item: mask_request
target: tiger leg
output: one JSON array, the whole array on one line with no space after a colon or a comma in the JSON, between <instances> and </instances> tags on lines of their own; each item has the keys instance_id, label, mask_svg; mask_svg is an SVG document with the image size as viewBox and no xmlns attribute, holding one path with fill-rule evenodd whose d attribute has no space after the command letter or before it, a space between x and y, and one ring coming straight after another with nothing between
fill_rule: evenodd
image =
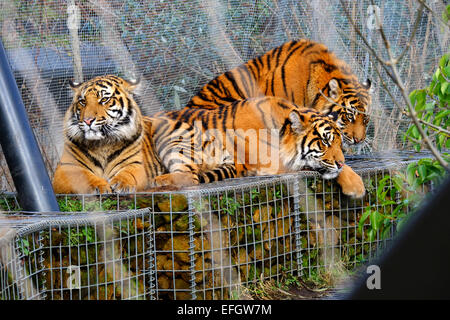
<instances>
[{"instance_id":1,"label":"tiger leg","mask_svg":"<svg viewBox=\"0 0 450 320\"><path fill-rule=\"evenodd\" d=\"M349 167L348 165L344 164L342 170L336 180L341 187L344 194L351 197L356 198L362 198L365 194L365 187L362 178Z\"/></svg>"},{"instance_id":2,"label":"tiger leg","mask_svg":"<svg viewBox=\"0 0 450 320\"><path fill-rule=\"evenodd\" d=\"M69 163L62 163L56 168L53 180L53 189L56 194L83 194L99 192L100 193L110 193L111 189L109 183L104 179L95 175L90 171L75 164Z\"/></svg>"},{"instance_id":3,"label":"tiger leg","mask_svg":"<svg viewBox=\"0 0 450 320\"><path fill-rule=\"evenodd\" d=\"M198 173L200 183L210 183L215 181L219 181L230 178L234 178L238 175L237 174L236 168L234 164L224 164L219 167L209 170L203 171Z\"/></svg>"},{"instance_id":4,"label":"tiger leg","mask_svg":"<svg viewBox=\"0 0 450 320\"><path fill-rule=\"evenodd\" d=\"M119 171L115 176L110 179L110 184L112 191L120 193L120 192L124 192L141 191L145 189L147 185L147 175L144 168L141 164L129 165L125 168Z\"/></svg>"},{"instance_id":5,"label":"tiger leg","mask_svg":"<svg viewBox=\"0 0 450 320\"><path fill-rule=\"evenodd\" d=\"M183 172L174 172L166 174L161 175L154 178L150 183L150 187L171 186L177 186L182 187L195 185L199 184L199 180L198 175L194 173L189 171Z\"/></svg>"}]
</instances>

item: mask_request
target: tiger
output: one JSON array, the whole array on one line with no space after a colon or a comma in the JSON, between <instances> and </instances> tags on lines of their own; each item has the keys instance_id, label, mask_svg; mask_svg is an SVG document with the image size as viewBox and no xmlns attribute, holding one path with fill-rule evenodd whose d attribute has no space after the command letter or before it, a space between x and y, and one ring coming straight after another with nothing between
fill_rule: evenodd
<instances>
[{"instance_id":1,"label":"tiger","mask_svg":"<svg viewBox=\"0 0 450 320\"><path fill-rule=\"evenodd\" d=\"M96 77L83 83L68 82L73 91L73 100L65 114L63 130L64 134L64 146L61 158L54 172L53 183L54 192L58 194L72 194L126 192L131 190L140 191L146 190L149 180L166 172L160 160L154 150L153 141L150 135L152 125L150 121L145 120L132 94L139 85L139 81L128 81L113 75Z\"/></svg>"},{"instance_id":2,"label":"tiger","mask_svg":"<svg viewBox=\"0 0 450 320\"><path fill-rule=\"evenodd\" d=\"M115 193L165 191L177 190L179 186L191 185L191 178L176 172L169 174L172 184L162 183L153 180L159 176L167 177L168 172L155 149L153 138L153 129L152 118L143 116L134 98L134 94L139 85L139 81L129 81L114 75L106 75L97 77L82 83L68 82L73 91L72 102L65 114L63 126L64 140L64 146L61 158L55 169L52 183L55 194L72 194ZM205 175L209 174L206 167L200 173ZM228 165L221 159L224 169Z\"/></svg>"},{"instance_id":3,"label":"tiger","mask_svg":"<svg viewBox=\"0 0 450 320\"><path fill-rule=\"evenodd\" d=\"M70 83L73 93L73 100L64 117L64 147L62 155L54 173L53 187L56 194L116 193L155 190L154 187L175 186L187 186L241 176L261 174L282 173L283 169L269 171L263 167L246 166L245 159L241 160L244 165L238 165L224 144L218 148L212 139L203 139L202 135L203 130L197 130L188 123L165 117L144 117L132 95L139 82L128 81L113 75L96 77L83 83ZM211 110L210 117L211 123L222 123L222 130L226 124L229 128L244 128L252 117L248 110L261 107L257 101L246 101L230 106L229 113L226 117L223 109ZM343 156L335 147L337 156L333 169L328 168L324 162L304 160L298 167L292 167L292 163L281 164L292 169L302 167L309 161L309 166L320 172L328 178L333 178L339 170L338 180L346 178L349 182L341 188L345 194L358 194L354 173L343 165ZM209 164L204 161L196 161L192 164L185 159L179 159L180 154L190 155L189 159L205 155L211 156L217 161ZM272 105L293 107L288 101L266 100L264 109L269 116ZM283 142L292 139L291 134L286 134L290 122L285 118L286 125L284 129ZM311 145L317 144L315 152L312 147L308 154L313 158L318 156L319 144L311 140ZM286 153L281 159L294 159L296 154L291 145L290 154ZM278 119L281 124L283 113L275 113L272 124ZM192 149L192 144L203 140L199 150ZM208 126L204 117L202 127L214 128L213 124ZM268 122L261 122L254 127L267 126ZM237 121L229 118L236 110ZM298 117L304 120L308 112ZM339 138L336 130L335 136ZM310 119L320 116L316 115Z\"/></svg>"},{"instance_id":4,"label":"tiger","mask_svg":"<svg viewBox=\"0 0 450 320\"><path fill-rule=\"evenodd\" d=\"M183 176L188 184L195 185L200 183L217 181L229 178L260 175L272 175L297 172L303 169L310 168L320 173L324 179L332 179L336 178L342 189L343 193L352 197L364 196L365 190L361 177L345 164L345 160L342 150L342 132L333 120L317 111L309 108L302 108L283 98L268 96L235 101L220 108L201 109L193 123L175 119L174 112L166 113L172 116L166 117L162 112L152 119L152 135L157 153L169 173L155 178L156 185L166 185L174 183L173 174ZM216 159L206 167L202 167L207 159Z\"/></svg>"},{"instance_id":5,"label":"tiger","mask_svg":"<svg viewBox=\"0 0 450 320\"><path fill-rule=\"evenodd\" d=\"M181 111L169 112L166 116L189 123L205 110L214 109L224 105L228 105L236 101L259 96L274 96L286 99L297 105L317 110L324 114L334 118L343 133L345 147L354 145L363 141L366 137L366 130L369 122L368 109L371 102L371 83L369 79L361 85L356 76L345 62L337 58L325 45L304 39L287 42L262 55L216 77L199 90Z\"/></svg>"}]
</instances>

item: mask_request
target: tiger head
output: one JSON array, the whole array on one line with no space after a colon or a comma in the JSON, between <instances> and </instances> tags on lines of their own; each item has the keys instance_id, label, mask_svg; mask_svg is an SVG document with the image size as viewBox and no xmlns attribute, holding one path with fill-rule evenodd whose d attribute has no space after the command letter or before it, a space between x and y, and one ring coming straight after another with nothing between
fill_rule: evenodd
<instances>
[{"instance_id":1,"label":"tiger head","mask_svg":"<svg viewBox=\"0 0 450 320\"><path fill-rule=\"evenodd\" d=\"M112 143L123 140L131 139L142 132L142 116L139 108L133 98L132 93L138 84L138 82L130 82L116 76L110 75L97 77L82 83L69 82L71 87L74 92L72 104L66 113L65 120L65 132L68 139L72 141L76 141L80 143L94 143L98 144L107 143Z\"/></svg>"},{"instance_id":2,"label":"tiger head","mask_svg":"<svg viewBox=\"0 0 450 320\"><path fill-rule=\"evenodd\" d=\"M366 131L369 120L368 116L372 90L370 79L361 84L350 66L344 61L337 58L335 54L329 51L325 46L320 44L313 48L309 56L311 61L306 90L305 105L319 111L323 114L327 115L334 119L342 131L343 139L345 145L353 145L362 142L366 137Z\"/></svg>"},{"instance_id":3,"label":"tiger head","mask_svg":"<svg viewBox=\"0 0 450 320\"><path fill-rule=\"evenodd\" d=\"M324 179L332 179L337 177L341 171L343 167L345 159L342 151L342 144L341 131L332 119L312 110L306 109L293 110L289 113L289 120L292 134L285 134L281 133L282 151L285 162L285 166L296 172L306 166L318 171Z\"/></svg>"},{"instance_id":4,"label":"tiger head","mask_svg":"<svg viewBox=\"0 0 450 320\"><path fill-rule=\"evenodd\" d=\"M342 131L343 139L345 145L355 145L365 140L366 136L367 126L369 122L369 118L368 114L371 101L370 91L371 83L369 79L365 83L361 84L353 79L348 80L343 78L340 79L332 78L321 93L322 97L316 99L316 109L321 110L322 114L328 115L334 120Z\"/></svg>"}]
</instances>

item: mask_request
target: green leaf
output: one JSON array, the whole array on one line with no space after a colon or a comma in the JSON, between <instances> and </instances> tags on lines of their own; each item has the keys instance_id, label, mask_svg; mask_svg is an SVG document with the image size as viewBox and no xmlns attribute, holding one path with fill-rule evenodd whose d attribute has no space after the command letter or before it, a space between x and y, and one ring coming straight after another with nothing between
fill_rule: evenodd
<instances>
[{"instance_id":1,"label":"green leaf","mask_svg":"<svg viewBox=\"0 0 450 320\"><path fill-rule=\"evenodd\" d=\"M380 230L380 224L383 219L383 216L377 211L375 210L371 212L370 216L370 220L372 228L373 229L377 231Z\"/></svg>"},{"instance_id":2,"label":"green leaf","mask_svg":"<svg viewBox=\"0 0 450 320\"><path fill-rule=\"evenodd\" d=\"M441 93L444 95L445 94L447 89L449 85L449 83L447 82L445 82L441 84Z\"/></svg>"},{"instance_id":3,"label":"green leaf","mask_svg":"<svg viewBox=\"0 0 450 320\"><path fill-rule=\"evenodd\" d=\"M426 178L427 174L427 169L426 165L420 165L417 167L417 171L419 175L422 179L422 180Z\"/></svg>"},{"instance_id":4,"label":"green leaf","mask_svg":"<svg viewBox=\"0 0 450 320\"><path fill-rule=\"evenodd\" d=\"M417 164L413 163L407 167L407 180L409 185L413 185L416 178L415 173L417 169Z\"/></svg>"},{"instance_id":5,"label":"green leaf","mask_svg":"<svg viewBox=\"0 0 450 320\"><path fill-rule=\"evenodd\" d=\"M359 222L358 227L359 232L361 232L362 234L363 227L365 223L365 222L371 213L371 207L367 207L365 211L362 215Z\"/></svg>"},{"instance_id":6,"label":"green leaf","mask_svg":"<svg viewBox=\"0 0 450 320\"><path fill-rule=\"evenodd\" d=\"M389 201L384 201L380 204L383 206L394 205L398 203L392 200L387 200Z\"/></svg>"},{"instance_id":7,"label":"green leaf","mask_svg":"<svg viewBox=\"0 0 450 320\"><path fill-rule=\"evenodd\" d=\"M375 240L376 236L376 230L372 229L370 229L368 233L368 237L370 242L373 242Z\"/></svg>"}]
</instances>

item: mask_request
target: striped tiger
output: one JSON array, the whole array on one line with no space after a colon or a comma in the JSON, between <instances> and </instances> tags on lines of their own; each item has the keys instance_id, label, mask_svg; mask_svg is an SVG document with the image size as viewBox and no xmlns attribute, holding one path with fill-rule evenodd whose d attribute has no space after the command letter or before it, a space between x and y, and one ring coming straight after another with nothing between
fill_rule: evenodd
<instances>
[{"instance_id":1,"label":"striped tiger","mask_svg":"<svg viewBox=\"0 0 450 320\"><path fill-rule=\"evenodd\" d=\"M133 91L139 83L131 82L112 75L107 75L94 78L83 83L77 83L69 82L74 94L72 103L66 112L64 120L64 147L62 156L54 174L53 185L55 193L63 194L74 193L80 194L98 192L102 193L135 191L142 191L146 189L150 179L166 172L157 156L153 151L153 141L150 135L152 124L142 116L140 110L133 97Z\"/></svg>"},{"instance_id":2,"label":"striped tiger","mask_svg":"<svg viewBox=\"0 0 450 320\"><path fill-rule=\"evenodd\" d=\"M98 76L83 83L70 83L73 93L73 100L65 115L64 122L64 148L60 161L55 170L53 180L53 187L56 194L75 194L124 192L137 191L155 191L154 186L178 186L193 185L191 175L175 173L167 175L168 171L155 151L153 139L153 126L151 118L143 116L132 94L139 83L127 81L114 75ZM160 183L169 176L171 183ZM156 184L153 179L158 176L163 176ZM202 169L202 174L208 174L206 169ZM161 192L165 188L158 188Z\"/></svg>"},{"instance_id":3,"label":"striped tiger","mask_svg":"<svg viewBox=\"0 0 450 320\"><path fill-rule=\"evenodd\" d=\"M64 120L64 150L53 179L54 192L60 194L76 193L146 191L156 186L185 186L239 176L280 173L291 170L297 170L306 165L320 172L327 178L334 177L342 170L337 180L348 179L345 186L341 183L344 193L357 195L361 188L357 180L358 176L343 163L344 159L342 153L338 147L340 138L338 129L329 119L311 111L285 113L290 108L299 108L280 98L260 98L255 100L241 101L223 109L210 110L200 121L200 130L188 123L165 117L143 117L133 97L133 92L138 84L110 75L95 78L80 84L70 83L74 93L73 101L66 113ZM240 159L234 158L234 151L217 135L212 138L205 135L205 128L221 130L230 129L257 129L268 128L280 130L281 148L272 154L279 156L274 163L268 159L255 163L249 163L246 156ZM239 141L236 136L235 147L248 146L248 140ZM306 137L301 144L297 143L301 136ZM334 142L327 146L331 137Z\"/></svg>"},{"instance_id":4,"label":"striped tiger","mask_svg":"<svg viewBox=\"0 0 450 320\"><path fill-rule=\"evenodd\" d=\"M362 180L351 168L344 164L344 156L341 148L342 144L341 131L333 120L312 109L301 108L282 98L268 96L237 101L219 108L204 109L198 110L197 118L191 123L175 119L176 112L169 112L170 118L161 113L156 117L151 118L152 126L152 135L156 152L169 173L155 178L155 185L165 185L173 183L173 173L190 179L191 184L216 181L228 178L259 175L269 175L296 172L308 167L319 172L326 179L337 178L344 194L356 197L364 195L365 190Z\"/></svg>"},{"instance_id":5,"label":"striped tiger","mask_svg":"<svg viewBox=\"0 0 450 320\"><path fill-rule=\"evenodd\" d=\"M315 109L326 115L332 115L343 132L344 142L347 146L359 143L365 139L367 126L369 121L368 108L371 102L370 91L371 84L369 79L361 85L348 65L329 51L325 45L303 39L298 41L290 41L219 76L209 82L192 98L181 112L169 113L165 116L191 123L205 109L214 109L223 105L228 105L236 101L259 96L275 96L283 98L303 107Z\"/></svg>"}]
</instances>

